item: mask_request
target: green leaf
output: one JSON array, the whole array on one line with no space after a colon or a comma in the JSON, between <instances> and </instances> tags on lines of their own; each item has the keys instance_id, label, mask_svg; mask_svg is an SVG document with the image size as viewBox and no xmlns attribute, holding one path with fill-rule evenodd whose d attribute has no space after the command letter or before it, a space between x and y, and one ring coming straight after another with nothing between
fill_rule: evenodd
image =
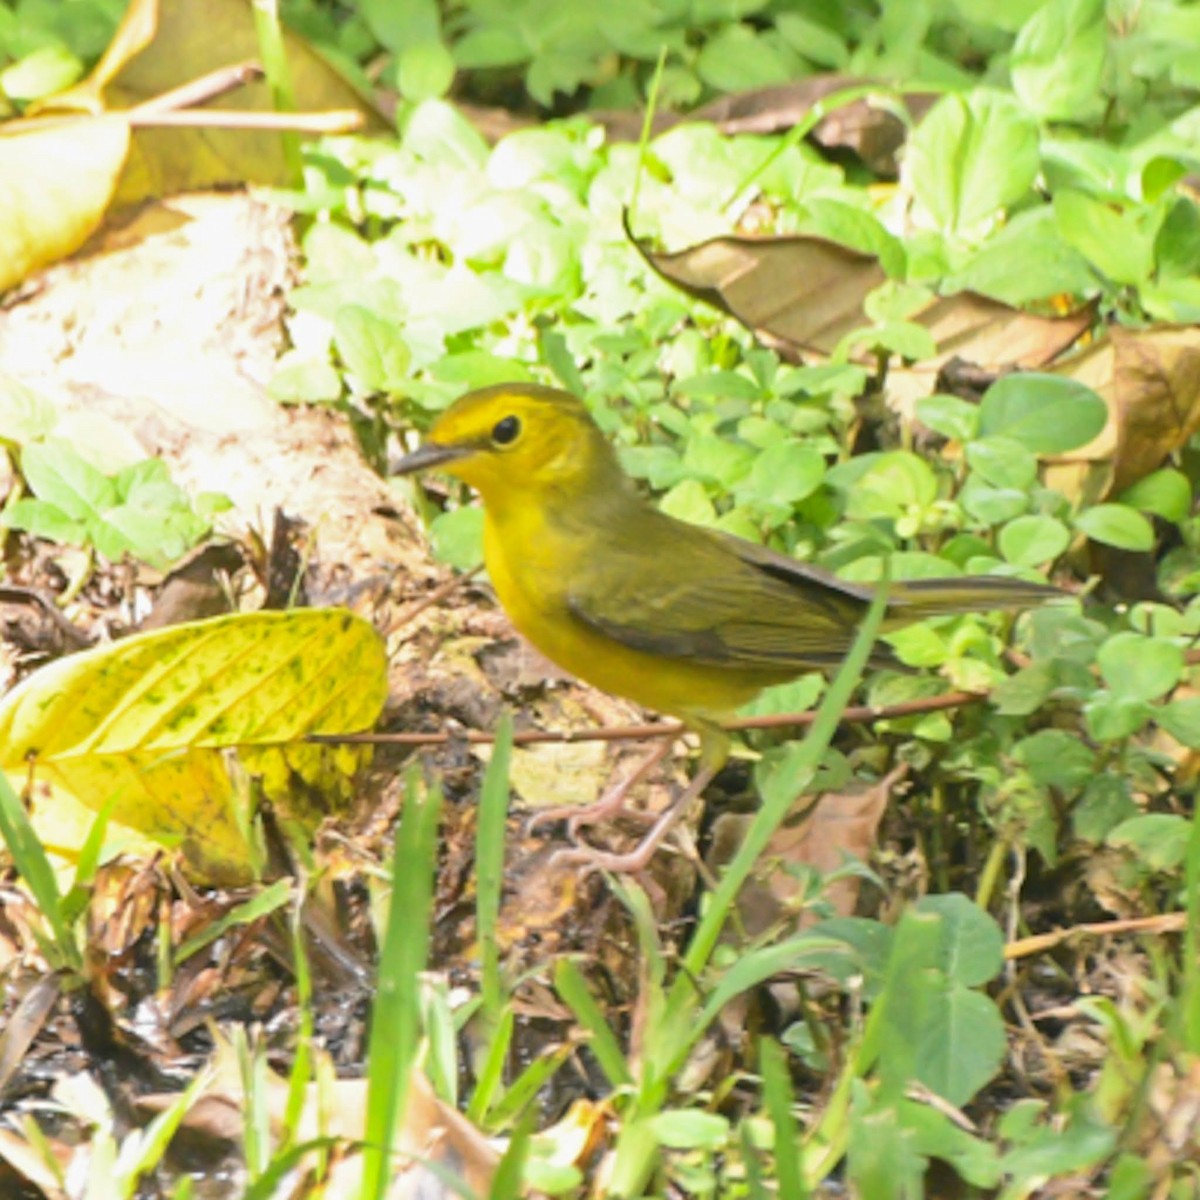
<instances>
[{"instance_id":1,"label":"green leaf","mask_svg":"<svg viewBox=\"0 0 1200 1200\"><path fill-rule=\"evenodd\" d=\"M1123 492L1116 500L1120 504L1155 515L1176 524L1182 524L1190 514L1192 505L1192 487L1187 477L1180 471L1174 468L1162 468L1141 479Z\"/></svg>"},{"instance_id":2,"label":"green leaf","mask_svg":"<svg viewBox=\"0 0 1200 1200\"><path fill-rule=\"evenodd\" d=\"M771 445L755 457L749 473L736 490L738 497L790 505L795 504L812 494L823 480L827 467L824 455L812 447L792 438Z\"/></svg>"},{"instance_id":3,"label":"green leaf","mask_svg":"<svg viewBox=\"0 0 1200 1200\"><path fill-rule=\"evenodd\" d=\"M483 560L482 546L484 515L482 508L469 505L438 514L429 524L429 534L435 558L460 570L469 570L478 566Z\"/></svg>"},{"instance_id":4,"label":"green leaf","mask_svg":"<svg viewBox=\"0 0 1200 1200\"><path fill-rule=\"evenodd\" d=\"M1108 411L1104 400L1090 388L1073 380L1034 372L1019 372L1002 377L989 387L980 404L980 436L985 437L1003 436L1018 442L1035 454L1060 454L1079 448L1094 439L1106 426Z\"/></svg>"},{"instance_id":5,"label":"green leaf","mask_svg":"<svg viewBox=\"0 0 1200 1200\"><path fill-rule=\"evenodd\" d=\"M339 354L352 378L356 391L364 393L401 391L408 381L411 356L396 324L378 316L363 305L352 304L341 307L334 318L335 342Z\"/></svg>"},{"instance_id":6,"label":"green leaf","mask_svg":"<svg viewBox=\"0 0 1200 1200\"><path fill-rule=\"evenodd\" d=\"M980 437L966 446L966 458L975 473L992 486L1006 492L1017 489L1028 489L1036 482L1038 469L1034 452L1013 438L1005 436ZM1021 491L1022 509L1028 505L1028 497Z\"/></svg>"},{"instance_id":7,"label":"green leaf","mask_svg":"<svg viewBox=\"0 0 1200 1200\"><path fill-rule=\"evenodd\" d=\"M1184 862L1192 822L1178 814L1151 813L1139 815L1123 822L1111 831L1106 840L1108 845L1132 850L1140 863L1152 871L1174 871Z\"/></svg>"},{"instance_id":8,"label":"green leaf","mask_svg":"<svg viewBox=\"0 0 1200 1200\"><path fill-rule=\"evenodd\" d=\"M917 1049L917 1078L938 1095L955 1105L963 1105L995 1076L1004 1058L1007 1046L1004 1021L996 1005L988 996L961 986L947 987L944 997L927 1015L929 1019L920 1028Z\"/></svg>"},{"instance_id":9,"label":"green leaf","mask_svg":"<svg viewBox=\"0 0 1200 1200\"><path fill-rule=\"evenodd\" d=\"M1096 753L1080 740L1076 734L1061 730L1048 729L1039 731L1020 740L1013 748L1013 758L1027 768L1035 782L1044 786L1073 790L1086 784L1097 770Z\"/></svg>"},{"instance_id":10,"label":"green leaf","mask_svg":"<svg viewBox=\"0 0 1200 1200\"><path fill-rule=\"evenodd\" d=\"M945 292L974 291L1011 305L1025 305L1061 294L1081 295L1096 289L1097 281L1084 256L1061 235L1052 207L1043 205L1016 214L963 265L944 279L942 286Z\"/></svg>"},{"instance_id":11,"label":"green leaf","mask_svg":"<svg viewBox=\"0 0 1200 1200\"><path fill-rule=\"evenodd\" d=\"M1148 703L1136 698L1121 696L1111 691L1100 689L1084 705L1085 721L1089 735L1101 742L1120 741L1139 732L1152 717L1155 711Z\"/></svg>"},{"instance_id":12,"label":"green leaf","mask_svg":"<svg viewBox=\"0 0 1200 1200\"><path fill-rule=\"evenodd\" d=\"M1140 285L1149 281L1154 271L1154 245L1163 213L1160 208L1132 207L1122 209L1079 191L1061 189L1055 193L1052 204L1060 234L1106 277L1117 284Z\"/></svg>"},{"instance_id":13,"label":"green leaf","mask_svg":"<svg viewBox=\"0 0 1200 1200\"><path fill-rule=\"evenodd\" d=\"M1167 733L1189 749L1200 749L1200 697L1192 696L1172 700L1164 706L1155 710L1155 716L1158 723Z\"/></svg>"},{"instance_id":14,"label":"green leaf","mask_svg":"<svg viewBox=\"0 0 1200 1200\"><path fill-rule=\"evenodd\" d=\"M730 1127L728 1119L720 1115L695 1108L683 1109L666 1109L658 1113L652 1118L651 1125L660 1145L679 1150L698 1149L719 1150L729 1143Z\"/></svg>"},{"instance_id":15,"label":"green leaf","mask_svg":"<svg viewBox=\"0 0 1200 1200\"><path fill-rule=\"evenodd\" d=\"M950 394L936 393L918 400L915 411L917 419L930 429L948 439L963 442L969 441L976 436L979 422L979 406Z\"/></svg>"},{"instance_id":16,"label":"green leaf","mask_svg":"<svg viewBox=\"0 0 1200 1200\"><path fill-rule=\"evenodd\" d=\"M1108 36L1104 0L1049 0L1022 27L1014 45L1010 65L1014 92L1030 111L1042 119L1084 122L1100 114L1105 102L1101 84L1105 68Z\"/></svg>"},{"instance_id":17,"label":"green leaf","mask_svg":"<svg viewBox=\"0 0 1200 1200\"><path fill-rule=\"evenodd\" d=\"M1153 549L1155 543L1154 530L1148 519L1139 512L1122 504L1107 503L1094 506L1078 514L1074 519L1075 528L1093 540L1124 550L1144 552Z\"/></svg>"},{"instance_id":18,"label":"green leaf","mask_svg":"<svg viewBox=\"0 0 1200 1200\"><path fill-rule=\"evenodd\" d=\"M877 455L850 489L846 501L846 515L854 519L873 520L881 517L894 519L901 516L910 508L924 508L936 501L938 490L937 479L929 465L920 457L908 451L898 450Z\"/></svg>"},{"instance_id":19,"label":"green leaf","mask_svg":"<svg viewBox=\"0 0 1200 1200\"><path fill-rule=\"evenodd\" d=\"M339 374L327 360L310 357L298 350L291 350L280 357L268 386L270 396L281 404L326 404L336 402L342 395L342 383Z\"/></svg>"},{"instance_id":20,"label":"green leaf","mask_svg":"<svg viewBox=\"0 0 1200 1200\"><path fill-rule=\"evenodd\" d=\"M1070 532L1062 522L1047 515L1032 515L1020 516L1009 522L1000 530L998 538L999 549L1006 560L1018 566L1035 567L1058 557L1067 547L1070 541Z\"/></svg>"},{"instance_id":21,"label":"green leaf","mask_svg":"<svg viewBox=\"0 0 1200 1200\"><path fill-rule=\"evenodd\" d=\"M118 498L114 485L103 473L80 456L71 444L61 439L53 439L40 443L30 443L21 453L21 469L32 492L40 499L52 504L71 519L88 523L99 518L103 510L115 504Z\"/></svg>"},{"instance_id":22,"label":"green leaf","mask_svg":"<svg viewBox=\"0 0 1200 1200\"><path fill-rule=\"evenodd\" d=\"M914 195L941 229L952 232L972 229L1027 195L1039 171L1038 135L1037 126L1021 109L1013 98L1002 92L980 88L965 95L949 94L938 102L910 137L905 158L905 173Z\"/></svg>"},{"instance_id":23,"label":"green leaf","mask_svg":"<svg viewBox=\"0 0 1200 1200\"><path fill-rule=\"evenodd\" d=\"M1109 688L1123 698L1149 701L1157 699L1177 686L1183 674L1185 660L1183 651L1177 643L1163 638L1151 637L1132 632L1120 632L1107 639L1099 648L1096 661L1102 677Z\"/></svg>"},{"instance_id":24,"label":"green leaf","mask_svg":"<svg viewBox=\"0 0 1200 1200\"><path fill-rule=\"evenodd\" d=\"M996 976L1003 967L1003 936L995 920L961 892L924 896L914 907L917 912L936 914L940 919L940 967L950 980L967 987L982 985Z\"/></svg>"},{"instance_id":25,"label":"green leaf","mask_svg":"<svg viewBox=\"0 0 1200 1200\"><path fill-rule=\"evenodd\" d=\"M419 101L444 96L453 84L455 73L455 62L450 52L440 41L431 40L405 46L401 51L396 66L397 84L401 93L408 101Z\"/></svg>"}]
</instances>

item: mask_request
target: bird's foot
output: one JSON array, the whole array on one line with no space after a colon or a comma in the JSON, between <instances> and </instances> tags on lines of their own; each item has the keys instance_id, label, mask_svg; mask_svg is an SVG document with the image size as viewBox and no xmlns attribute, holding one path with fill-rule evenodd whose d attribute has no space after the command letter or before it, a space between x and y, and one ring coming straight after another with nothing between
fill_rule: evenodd
<instances>
[{"instance_id":1,"label":"bird's foot","mask_svg":"<svg viewBox=\"0 0 1200 1200\"><path fill-rule=\"evenodd\" d=\"M685 789L657 819L651 829L631 851L624 853L607 852L577 840L573 848L556 852L551 861L555 864L579 866L617 874L634 874L644 871L669 833L715 775L715 769L702 769Z\"/></svg>"},{"instance_id":2,"label":"bird's foot","mask_svg":"<svg viewBox=\"0 0 1200 1200\"><path fill-rule=\"evenodd\" d=\"M568 834L572 841L578 841L578 830L603 822L619 814L643 821L651 819L646 814L624 807L629 792L666 758L671 748L671 741L663 738L654 748L636 763L632 771L609 787L598 800L586 805L566 805L541 810L525 820L524 831L527 835L548 824L566 821Z\"/></svg>"}]
</instances>

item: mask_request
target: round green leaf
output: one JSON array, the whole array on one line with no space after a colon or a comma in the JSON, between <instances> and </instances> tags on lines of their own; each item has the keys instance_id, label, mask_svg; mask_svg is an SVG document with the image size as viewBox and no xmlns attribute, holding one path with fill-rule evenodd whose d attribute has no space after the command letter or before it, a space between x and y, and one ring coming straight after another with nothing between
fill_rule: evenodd
<instances>
[{"instance_id":1,"label":"round green leaf","mask_svg":"<svg viewBox=\"0 0 1200 1200\"><path fill-rule=\"evenodd\" d=\"M916 417L923 425L949 439L967 442L976 435L979 421L979 406L952 395L936 393L918 400L916 407Z\"/></svg>"},{"instance_id":2,"label":"round green leaf","mask_svg":"<svg viewBox=\"0 0 1200 1200\"><path fill-rule=\"evenodd\" d=\"M1186 476L1175 468L1163 468L1143 478L1124 491L1118 499L1121 504L1155 515L1177 524L1181 523L1190 513L1192 502L1192 488Z\"/></svg>"},{"instance_id":3,"label":"round green leaf","mask_svg":"<svg viewBox=\"0 0 1200 1200\"><path fill-rule=\"evenodd\" d=\"M1019 566L1034 567L1058 557L1066 548L1070 540L1070 533L1064 524L1054 518L1043 515L1027 515L1012 520L1000 530L998 542L1001 553L1007 561Z\"/></svg>"},{"instance_id":4,"label":"round green leaf","mask_svg":"<svg viewBox=\"0 0 1200 1200\"><path fill-rule=\"evenodd\" d=\"M756 457L744 485L745 492L756 499L790 505L806 498L819 486L826 473L826 460L820 452L792 438L770 446ZM740 495L744 488L738 488Z\"/></svg>"},{"instance_id":5,"label":"round green leaf","mask_svg":"<svg viewBox=\"0 0 1200 1200\"><path fill-rule=\"evenodd\" d=\"M483 512L481 508L472 506L455 509L440 514L430 523L429 533L435 558L461 570L469 570L477 567L482 559Z\"/></svg>"},{"instance_id":6,"label":"round green leaf","mask_svg":"<svg viewBox=\"0 0 1200 1200\"><path fill-rule=\"evenodd\" d=\"M407 100L418 101L441 97L448 92L453 82L455 73L455 62L450 52L440 41L432 40L404 47L399 56L396 70L397 82L400 92Z\"/></svg>"},{"instance_id":7,"label":"round green leaf","mask_svg":"<svg viewBox=\"0 0 1200 1200\"><path fill-rule=\"evenodd\" d=\"M1145 552L1154 547L1154 532L1149 520L1139 512L1122 504L1110 503L1097 505L1079 514L1074 521L1076 529L1095 541L1124 550Z\"/></svg>"},{"instance_id":8,"label":"round green leaf","mask_svg":"<svg viewBox=\"0 0 1200 1200\"><path fill-rule=\"evenodd\" d=\"M1021 372L1004 376L987 389L980 406L980 436L985 437L1003 436L1018 442L1036 454L1060 454L1076 449L1088 443L1102 431L1107 421L1108 411L1104 400L1090 388L1073 380L1034 372Z\"/></svg>"},{"instance_id":9,"label":"round green leaf","mask_svg":"<svg viewBox=\"0 0 1200 1200\"><path fill-rule=\"evenodd\" d=\"M1184 670L1184 653L1176 642L1126 631L1109 638L1101 646L1097 655L1097 662L1104 681L1113 692L1122 698L1149 701L1159 698L1177 685Z\"/></svg>"}]
</instances>

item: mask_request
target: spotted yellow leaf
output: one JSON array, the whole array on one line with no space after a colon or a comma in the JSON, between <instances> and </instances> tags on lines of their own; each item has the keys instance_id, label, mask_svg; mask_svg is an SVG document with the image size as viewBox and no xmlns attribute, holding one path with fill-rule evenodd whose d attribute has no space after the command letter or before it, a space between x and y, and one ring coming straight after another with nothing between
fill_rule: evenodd
<instances>
[{"instance_id":1,"label":"spotted yellow leaf","mask_svg":"<svg viewBox=\"0 0 1200 1200\"><path fill-rule=\"evenodd\" d=\"M230 615L157 631L59 660L28 678L0 703L0 767L34 802L35 822L44 834L55 831L54 798L64 793L93 812L113 799L112 820L162 845L178 846L192 869L210 878L230 879L248 876L253 859L248 842L246 774L258 778L268 795L301 815L312 812L317 794L328 809L344 796L357 755L303 743L306 734L351 732L369 728L379 716L386 694L386 662L381 638L367 622L339 609ZM234 750L242 770L229 770Z\"/></svg>"}]
</instances>

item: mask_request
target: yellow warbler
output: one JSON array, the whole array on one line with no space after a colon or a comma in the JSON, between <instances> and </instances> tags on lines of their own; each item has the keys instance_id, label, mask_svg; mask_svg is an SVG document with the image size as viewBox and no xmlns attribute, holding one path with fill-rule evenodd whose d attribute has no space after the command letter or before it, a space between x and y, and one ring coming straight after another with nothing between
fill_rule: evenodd
<instances>
[{"instance_id":1,"label":"yellow warbler","mask_svg":"<svg viewBox=\"0 0 1200 1200\"><path fill-rule=\"evenodd\" d=\"M554 389L515 382L486 388L459 398L436 420L424 445L392 466L397 475L436 467L477 489L485 510L484 549L486 566L500 601L517 629L555 663L601 689L682 719L701 735L701 765L693 782L630 855L591 854L593 861L612 870L642 868L668 829L728 757L728 739L717 724L763 689L809 671L838 665L874 592L868 585L850 583L757 544L666 516L645 499L622 469L613 449L578 398ZM1024 607L1060 593L1054 588L1009 577L979 576L898 581L889 588L888 628L937 614ZM620 802L629 780L603 803Z\"/></svg>"}]
</instances>

